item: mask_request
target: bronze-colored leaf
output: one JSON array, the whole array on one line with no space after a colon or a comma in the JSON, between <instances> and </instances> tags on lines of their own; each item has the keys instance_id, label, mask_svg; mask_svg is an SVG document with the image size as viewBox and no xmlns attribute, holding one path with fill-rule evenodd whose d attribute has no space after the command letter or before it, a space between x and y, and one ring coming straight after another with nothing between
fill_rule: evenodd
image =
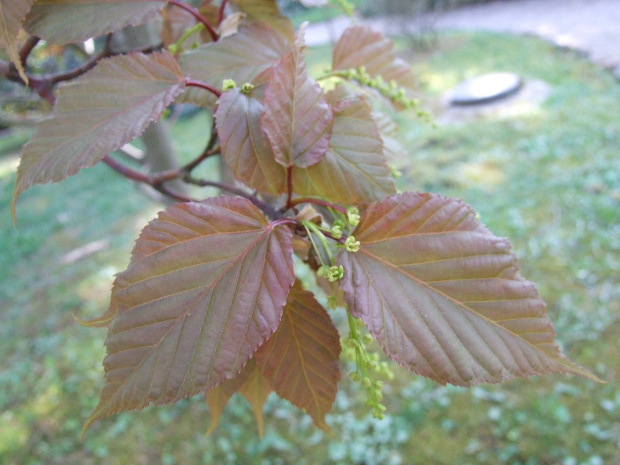
<instances>
[{"instance_id":1,"label":"bronze-colored leaf","mask_svg":"<svg viewBox=\"0 0 620 465\"><path fill-rule=\"evenodd\" d=\"M334 70L356 69L363 66L372 77L380 76L387 82L394 80L401 86L411 89L415 89L415 78L410 65L396 56L393 45L393 41L384 37L381 33L365 25L358 25L347 28L335 45L333 53L332 66Z\"/></svg>"},{"instance_id":2,"label":"bronze-colored leaf","mask_svg":"<svg viewBox=\"0 0 620 465\"><path fill-rule=\"evenodd\" d=\"M278 327L290 287L294 280L290 232L286 226L269 224L261 212L249 201L243 198L222 196L199 203L176 204L164 211L142 231L128 269L118 275L124 281L116 286L110 302L117 309L106 339L107 354L104 360L106 382L101 394L99 403L87 421L85 428L99 418L122 411L145 408L149 403L164 404L205 391L235 376L258 348Z\"/></svg>"},{"instance_id":3,"label":"bronze-colored leaf","mask_svg":"<svg viewBox=\"0 0 620 465\"><path fill-rule=\"evenodd\" d=\"M344 101L334 109L334 119L332 133L327 154L316 164L305 169L297 168L293 169L293 184L294 192L299 195L321 196L337 203L351 204L368 202L382 199L387 196L395 194L396 190L383 151L382 140L368 104L358 97Z\"/></svg>"},{"instance_id":4,"label":"bronze-colored leaf","mask_svg":"<svg viewBox=\"0 0 620 465\"><path fill-rule=\"evenodd\" d=\"M61 88L52 116L39 124L32 139L24 146L14 190L13 209L18 196L32 185L58 181L75 174L81 169L93 166L110 153L139 136L151 123L159 118L165 109L184 88L184 78L172 55L166 51L146 55L137 53L109 58L101 61L95 68Z\"/></svg>"},{"instance_id":5,"label":"bronze-colored leaf","mask_svg":"<svg viewBox=\"0 0 620 465\"><path fill-rule=\"evenodd\" d=\"M341 282L349 310L353 316L361 318L389 356L402 365L437 382L468 386L484 382L497 383L505 379L555 372L577 374L594 380L598 378L562 355L554 340L555 334L544 304L534 285L519 274L516 257L511 253L508 241L495 236L477 220L473 211L463 202L433 194L404 193L373 204L367 209L353 234L362 245L356 253L342 251L336 261L344 267L344 277Z\"/></svg>"},{"instance_id":6,"label":"bronze-colored leaf","mask_svg":"<svg viewBox=\"0 0 620 465\"><path fill-rule=\"evenodd\" d=\"M306 411L313 419L316 425L327 432L331 431L323 418L330 411L336 395L338 382L340 378L339 362L340 350L339 335L328 314L315 299L312 293L304 290L297 282L290 292L281 323L278 329L256 353L256 358L264 376L271 384L279 396L290 401L294 405Z\"/></svg>"},{"instance_id":7,"label":"bronze-colored leaf","mask_svg":"<svg viewBox=\"0 0 620 465\"><path fill-rule=\"evenodd\" d=\"M138 25L144 23L153 16L166 5L166 1L151 0L36 0L26 18L24 27L29 32L44 39L49 42L60 45L83 41L89 38L99 36L119 30L131 25Z\"/></svg>"},{"instance_id":8,"label":"bronze-colored leaf","mask_svg":"<svg viewBox=\"0 0 620 465\"><path fill-rule=\"evenodd\" d=\"M237 33L213 43L208 43L182 54L179 59L179 64L184 73L194 79L210 84L220 90L224 79L232 79L239 85L250 82L262 72L273 67L289 52L290 46L286 39L279 33L267 25L255 22L247 23L243 22L240 26ZM201 89L191 88L179 97L179 101L190 102L201 106L210 107L214 105L216 99L213 95Z\"/></svg>"},{"instance_id":9,"label":"bronze-colored leaf","mask_svg":"<svg viewBox=\"0 0 620 465\"><path fill-rule=\"evenodd\" d=\"M208 429L206 435L211 434L217 426L222 413L230 398L237 392L241 393L249 402L253 411L257 425L259 436L262 437L264 429L264 423L262 411L267 398L272 391L271 387L262 374L254 358L248 361L246 366L233 378L226 381L210 390L206 394L206 400L210 408L211 421Z\"/></svg>"},{"instance_id":10,"label":"bronze-colored leaf","mask_svg":"<svg viewBox=\"0 0 620 465\"><path fill-rule=\"evenodd\" d=\"M218 101L218 105L215 115L218 133L221 142L222 152L222 158L235 177L250 187L269 194L277 195L286 192L286 173L284 167L275 161L273 152L270 144L260 125L260 117L263 112L263 105L258 99L241 91L238 87L223 94Z\"/></svg>"},{"instance_id":11,"label":"bronze-colored leaf","mask_svg":"<svg viewBox=\"0 0 620 465\"><path fill-rule=\"evenodd\" d=\"M246 381L240 386L239 391L249 402L256 420L259 437L262 437L264 430L263 407L269 395L273 390L270 383L262 373L260 368L254 359L250 359L252 360L248 363L250 372Z\"/></svg>"},{"instance_id":12,"label":"bronze-colored leaf","mask_svg":"<svg viewBox=\"0 0 620 465\"><path fill-rule=\"evenodd\" d=\"M305 48L304 41L304 27L300 27L293 49L274 69L266 89L263 100L264 112L261 124L270 141L276 161L286 167L306 167L316 164L324 155L327 150L331 131L332 119L331 109L327 102L323 91L316 81L309 77L303 56Z\"/></svg>"}]
</instances>

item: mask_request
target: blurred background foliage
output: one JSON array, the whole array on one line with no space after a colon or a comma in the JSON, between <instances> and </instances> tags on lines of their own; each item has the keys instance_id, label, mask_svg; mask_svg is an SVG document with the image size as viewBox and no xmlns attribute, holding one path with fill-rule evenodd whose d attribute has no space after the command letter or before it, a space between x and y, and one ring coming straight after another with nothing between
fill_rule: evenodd
<instances>
[{"instance_id":1,"label":"blurred background foliage","mask_svg":"<svg viewBox=\"0 0 620 465\"><path fill-rule=\"evenodd\" d=\"M134 238L160 207L105 166L95 166L59 184L33 187L19 199L17 229L12 227L9 207L20 145L32 134L27 125L11 122L0 136L0 358L0 463L12 465L57 464L354 464L358 465L445 464L598 465L620 463L620 318L620 119L618 115L620 85L611 75L572 52L551 46L535 38L485 33L441 33L423 51L408 40L399 41L401 55L411 63L419 79L422 105L436 117L437 127L419 121L413 113L394 115L400 125L399 137L408 154L399 163L401 189L431 191L465 199L497 235L510 237L525 276L539 285L565 353L608 382L604 384L558 375L466 389L440 386L394 366L395 379L385 385L386 420L374 420L363 404L364 394L344 375L329 423L335 434L331 437L313 427L310 418L274 396L267 401L265 435L259 440L249 405L238 395L232 399L213 435L204 437L209 421L208 407L200 396L173 405L117 415L100 421L80 440L82 423L95 405L103 382L104 330L82 328L73 319L95 317L105 309L113 276L127 265ZM546 100L525 102L505 112L478 113L468 118L446 118L445 93L464 78L495 70L517 72L526 82L544 82L549 90ZM172 129L179 152L187 159L202 150L210 116L199 113L176 120ZM310 71L316 76L330 66L328 47L309 50ZM12 89L1 83L3 113L21 113L10 109ZM359 2L361 12L386 11L380 2ZM39 57L41 65L54 58L47 66L65 66L50 52ZM39 103L22 94L27 103L21 109L45 112ZM299 23L310 13L296 11ZM391 1L392 7L409 3Z\"/></svg>"}]
</instances>

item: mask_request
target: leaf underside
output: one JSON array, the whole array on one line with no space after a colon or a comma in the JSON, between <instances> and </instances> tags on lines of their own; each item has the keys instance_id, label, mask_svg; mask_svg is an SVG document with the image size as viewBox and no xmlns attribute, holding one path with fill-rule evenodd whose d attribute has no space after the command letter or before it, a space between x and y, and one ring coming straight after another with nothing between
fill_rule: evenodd
<instances>
[{"instance_id":1,"label":"leaf underside","mask_svg":"<svg viewBox=\"0 0 620 465\"><path fill-rule=\"evenodd\" d=\"M24 68L19 57L17 39L19 31L26 16L34 0L0 0L0 47L6 50L11 61L16 67L20 76L24 82L28 82Z\"/></svg>"},{"instance_id":2,"label":"leaf underside","mask_svg":"<svg viewBox=\"0 0 620 465\"><path fill-rule=\"evenodd\" d=\"M37 0L28 14L24 26L28 32L54 44L62 45L82 41L90 38L117 31L131 25L138 25L144 23L153 16L166 5L166 1L142 0L79 0Z\"/></svg>"},{"instance_id":3,"label":"leaf underside","mask_svg":"<svg viewBox=\"0 0 620 465\"><path fill-rule=\"evenodd\" d=\"M330 430L324 419L326 413L330 411L337 392L337 384L340 379L339 361L340 351L339 335L325 309L316 301L312 293L304 290L297 282L290 292L279 328L256 353L256 358L263 374L273 387L278 395L309 414L319 428L329 432Z\"/></svg>"},{"instance_id":4,"label":"leaf underside","mask_svg":"<svg viewBox=\"0 0 620 465\"><path fill-rule=\"evenodd\" d=\"M293 182L294 192L299 195L322 196L333 202L347 204L368 202L382 199L389 195L395 194L396 190L383 151L382 141L368 104L362 99L358 97L343 102L335 107L333 127L328 150L323 158L316 164L305 169L297 168L293 169Z\"/></svg>"},{"instance_id":5,"label":"leaf underside","mask_svg":"<svg viewBox=\"0 0 620 465\"><path fill-rule=\"evenodd\" d=\"M402 365L437 382L468 386L485 382L496 383L505 379L556 372L577 374L594 380L598 378L563 356L554 341L555 334L545 310L545 304L532 284L519 275L516 257L510 251L509 242L489 232L468 206L460 201L431 194L404 193L373 204L367 209L353 234L362 244L357 253L341 252L337 260L345 269L345 276L341 283L349 310L353 316L361 318L389 356Z\"/></svg>"},{"instance_id":6,"label":"leaf underside","mask_svg":"<svg viewBox=\"0 0 620 465\"><path fill-rule=\"evenodd\" d=\"M160 213L140 234L128 269L118 275L123 285L115 286L111 301L117 312L110 326L106 340L107 354L104 360L106 382L98 405L85 424L85 429L95 420L117 412L144 408L150 403L165 404L205 391L235 376L258 348L278 327L289 290L294 280L290 232L285 226L271 226L259 210L246 199L235 197L217 197L198 203L177 204Z\"/></svg>"},{"instance_id":7,"label":"leaf underside","mask_svg":"<svg viewBox=\"0 0 620 465\"><path fill-rule=\"evenodd\" d=\"M179 64L184 73L192 78L209 84L220 90L224 79L232 79L239 85L252 81L257 75L275 66L289 51L290 46L286 39L279 33L265 24L253 22L249 23L243 22L237 33L213 43L209 43L182 54L179 59ZM201 89L191 88L179 97L179 101L190 102L200 106L210 107L215 103L215 96Z\"/></svg>"},{"instance_id":8,"label":"leaf underside","mask_svg":"<svg viewBox=\"0 0 620 465\"><path fill-rule=\"evenodd\" d=\"M324 155L328 147L332 120L332 113L322 89L315 80L309 77L303 57L304 45L304 28L301 27L292 51L274 68L263 98L264 112L261 122L262 126L270 141L276 161L286 167L306 167L317 163Z\"/></svg>"},{"instance_id":9,"label":"leaf underside","mask_svg":"<svg viewBox=\"0 0 620 465\"><path fill-rule=\"evenodd\" d=\"M94 69L61 88L52 116L39 124L33 137L23 148L14 191L13 207L20 193L32 185L58 181L77 173L80 169L93 166L110 153L139 136L151 123L159 118L165 109L184 88L184 78L173 57L168 51L146 55L137 53L109 58L101 61Z\"/></svg>"},{"instance_id":10,"label":"leaf underside","mask_svg":"<svg viewBox=\"0 0 620 465\"><path fill-rule=\"evenodd\" d=\"M263 104L253 96L242 93L238 87L223 94L218 101L218 105L215 115L222 151L222 158L235 177L250 187L266 193L277 195L286 192L286 175L284 167L275 161L273 152L270 144L260 125L260 117L263 112Z\"/></svg>"},{"instance_id":11,"label":"leaf underside","mask_svg":"<svg viewBox=\"0 0 620 465\"><path fill-rule=\"evenodd\" d=\"M356 69L363 66L372 77L380 76L387 82L393 80L401 86L410 89L415 89L416 81L410 66L403 60L397 57L393 45L393 41L384 37L381 33L365 25L359 25L347 28L334 47L332 62L332 66L334 70Z\"/></svg>"}]
</instances>

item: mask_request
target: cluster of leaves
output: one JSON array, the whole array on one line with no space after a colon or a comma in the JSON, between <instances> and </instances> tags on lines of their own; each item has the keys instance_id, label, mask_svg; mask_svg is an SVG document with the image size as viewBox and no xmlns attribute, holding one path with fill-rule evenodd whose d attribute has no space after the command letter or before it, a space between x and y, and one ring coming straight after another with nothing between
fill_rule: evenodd
<instances>
[{"instance_id":1,"label":"cluster of leaves","mask_svg":"<svg viewBox=\"0 0 620 465\"><path fill-rule=\"evenodd\" d=\"M534 286L521 276L507 240L493 236L464 202L428 193L396 193L389 161L400 150L391 138L393 125L370 104L377 101L395 108L413 106L414 77L408 65L396 57L391 41L365 26L352 26L336 42L329 76L339 79L329 92L308 74L305 63L304 25L296 33L288 19L280 14L275 0L205 1L197 8L177 0L0 0L0 18L7 26L1 42L13 64L0 62L0 74L27 86L54 103L53 115L39 124L31 141L24 146L14 191L13 212L19 195L31 186L61 180L101 161L133 180L149 184L177 201L147 225L137 239L128 268L114 280L109 310L86 325L107 327L104 388L86 427L106 415L171 402L204 392L211 408L213 429L230 395L240 391L251 403L262 430L262 406L272 390L309 414L319 428L330 430L324 419L335 398L340 377L340 337L326 309L296 278L295 268L304 263L316 271L317 284L328 293L327 307L346 311L350 334L343 341L357 368L349 377L363 384L374 416L382 417L380 376L390 372L366 351L367 338L359 329L363 324L389 357L413 372L440 382L464 386L554 372L597 378L559 353L550 319ZM174 102L190 103L213 112L214 122L203 152L187 165L166 172L142 173L120 163L109 154L136 138ZM83 40L107 34L101 53L73 72L58 76L33 76L28 73L26 57L39 38L58 45ZM116 54L108 47L110 34L126 26L144 23L156 16L162 23L162 44L155 49ZM220 156L239 183L234 185L193 177L192 170L210 156ZM233 195L194 200L166 186L172 180L219 188ZM19 38L20 25L32 36ZM70 81L56 91L56 83Z\"/></svg>"}]
</instances>

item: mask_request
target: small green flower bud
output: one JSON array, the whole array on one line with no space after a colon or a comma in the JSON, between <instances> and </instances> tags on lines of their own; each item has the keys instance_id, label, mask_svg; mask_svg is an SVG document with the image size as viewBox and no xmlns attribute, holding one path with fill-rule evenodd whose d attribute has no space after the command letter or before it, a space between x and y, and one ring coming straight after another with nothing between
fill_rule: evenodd
<instances>
[{"instance_id":1,"label":"small green flower bud","mask_svg":"<svg viewBox=\"0 0 620 465\"><path fill-rule=\"evenodd\" d=\"M317 271L317 276L319 277L323 277L327 278L329 274L330 268L326 265L321 265Z\"/></svg>"},{"instance_id":2,"label":"small green flower bud","mask_svg":"<svg viewBox=\"0 0 620 465\"><path fill-rule=\"evenodd\" d=\"M372 335L368 334L364 334L363 339L363 343L367 345L368 344L371 342L372 342L373 338Z\"/></svg>"},{"instance_id":3,"label":"small green flower bud","mask_svg":"<svg viewBox=\"0 0 620 465\"><path fill-rule=\"evenodd\" d=\"M381 390L384 384L382 381L379 380L375 382L375 385L376 389Z\"/></svg>"},{"instance_id":4,"label":"small green flower bud","mask_svg":"<svg viewBox=\"0 0 620 465\"><path fill-rule=\"evenodd\" d=\"M234 80L230 79L225 79L223 80L222 89L223 91L227 91L232 89L236 87L236 84Z\"/></svg>"},{"instance_id":5,"label":"small green flower bud","mask_svg":"<svg viewBox=\"0 0 620 465\"><path fill-rule=\"evenodd\" d=\"M372 416L377 419L382 420L384 419L384 414L381 412L377 410L374 410Z\"/></svg>"},{"instance_id":6,"label":"small green flower bud","mask_svg":"<svg viewBox=\"0 0 620 465\"><path fill-rule=\"evenodd\" d=\"M355 371L349 374L349 378L353 381L355 382L359 382L361 378L361 376L359 372Z\"/></svg>"},{"instance_id":7,"label":"small green flower bud","mask_svg":"<svg viewBox=\"0 0 620 465\"><path fill-rule=\"evenodd\" d=\"M364 388L368 388L371 387L372 383L372 382L368 377L364 377L362 380L362 386L363 384Z\"/></svg>"},{"instance_id":8,"label":"small green flower bud","mask_svg":"<svg viewBox=\"0 0 620 465\"><path fill-rule=\"evenodd\" d=\"M254 85L253 85L250 83L244 83L241 88L241 92L245 94L251 94L252 90L254 89Z\"/></svg>"},{"instance_id":9,"label":"small green flower bud","mask_svg":"<svg viewBox=\"0 0 620 465\"><path fill-rule=\"evenodd\" d=\"M339 239L342 237L343 233L342 227L339 225L333 225L330 232L332 237L335 239Z\"/></svg>"},{"instance_id":10,"label":"small green flower bud","mask_svg":"<svg viewBox=\"0 0 620 465\"><path fill-rule=\"evenodd\" d=\"M334 282L339 280L340 279L344 276L344 270L342 265L338 265L340 266L334 266L330 267L328 272L327 277L330 282Z\"/></svg>"},{"instance_id":11,"label":"small green flower bud","mask_svg":"<svg viewBox=\"0 0 620 465\"><path fill-rule=\"evenodd\" d=\"M360 219L359 210L355 207L349 207L347 210L347 217L350 225L356 227L359 223Z\"/></svg>"},{"instance_id":12,"label":"small green flower bud","mask_svg":"<svg viewBox=\"0 0 620 465\"><path fill-rule=\"evenodd\" d=\"M346 239L345 243L345 247L347 251L352 252L356 252L359 250L360 246L360 242L355 240L355 236L350 236Z\"/></svg>"},{"instance_id":13,"label":"small green flower bud","mask_svg":"<svg viewBox=\"0 0 620 465\"><path fill-rule=\"evenodd\" d=\"M352 348L356 348L357 346L357 342L355 339L351 338L347 338L346 343L348 347Z\"/></svg>"}]
</instances>

